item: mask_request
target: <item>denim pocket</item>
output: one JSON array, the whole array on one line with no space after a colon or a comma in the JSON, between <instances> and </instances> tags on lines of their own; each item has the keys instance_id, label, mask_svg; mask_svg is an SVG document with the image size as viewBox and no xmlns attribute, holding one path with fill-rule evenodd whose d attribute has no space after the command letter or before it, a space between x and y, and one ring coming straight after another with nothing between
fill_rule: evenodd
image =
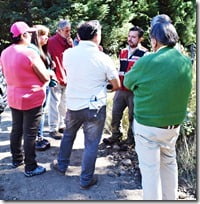
<instances>
[{"instance_id":1,"label":"denim pocket","mask_svg":"<svg viewBox=\"0 0 200 204\"><path fill-rule=\"evenodd\" d=\"M94 109L90 110L89 108L88 113L88 120L91 121L98 121L96 120L101 121L105 121L106 115L106 106L103 106L99 109Z\"/></svg>"},{"instance_id":2,"label":"denim pocket","mask_svg":"<svg viewBox=\"0 0 200 204\"><path fill-rule=\"evenodd\" d=\"M90 121L94 121L98 120L99 116L99 110L97 109L92 109L90 110L89 108L88 113L88 120Z\"/></svg>"}]
</instances>

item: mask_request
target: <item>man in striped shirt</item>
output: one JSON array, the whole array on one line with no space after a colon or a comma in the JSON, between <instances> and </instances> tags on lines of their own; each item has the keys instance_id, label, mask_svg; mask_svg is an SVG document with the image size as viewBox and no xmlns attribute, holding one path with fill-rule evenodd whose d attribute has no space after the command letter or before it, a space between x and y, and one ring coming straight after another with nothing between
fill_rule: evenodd
<instances>
[{"instance_id":1,"label":"man in striped shirt","mask_svg":"<svg viewBox=\"0 0 200 204\"><path fill-rule=\"evenodd\" d=\"M119 75L121 83L121 88L118 90L116 92L113 100L112 119L111 125L112 129L112 136L108 138L104 138L103 143L111 145L116 143L121 145L125 143L130 145L134 144L133 131L132 132L133 112L133 92L124 87L123 82L125 73L127 73L133 66L135 62L147 52L147 49L145 48L141 45L141 41L143 40L143 36L144 32L143 29L137 26L135 26L131 28L130 27L127 40L128 46L120 51L119 58L120 58L120 62ZM123 115L124 111L127 106L128 108L129 128L128 128L126 140L122 142L122 138L123 134L120 130L121 122Z\"/></svg>"}]
</instances>

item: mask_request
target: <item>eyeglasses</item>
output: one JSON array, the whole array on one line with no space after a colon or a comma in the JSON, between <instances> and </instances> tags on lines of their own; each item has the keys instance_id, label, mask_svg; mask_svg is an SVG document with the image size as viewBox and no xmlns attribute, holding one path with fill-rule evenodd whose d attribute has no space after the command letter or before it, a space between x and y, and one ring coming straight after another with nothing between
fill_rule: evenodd
<instances>
[{"instance_id":1,"label":"eyeglasses","mask_svg":"<svg viewBox=\"0 0 200 204\"><path fill-rule=\"evenodd\" d=\"M24 33L26 36L28 34L32 36L32 34L35 32L28 32L30 31Z\"/></svg>"},{"instance_id":2,"label":"eyeglasses","mask_svg":"<svg viewBox=\"0 0 200 204\"><path fill-rule=\"evenodd\" d=\"M92 20L87 23L92 26L92 30L90 34L92 35L93 34L96 32L97 32L97 30L101 29L101 26L98 20Z\"/></svg>"}]
</instances>

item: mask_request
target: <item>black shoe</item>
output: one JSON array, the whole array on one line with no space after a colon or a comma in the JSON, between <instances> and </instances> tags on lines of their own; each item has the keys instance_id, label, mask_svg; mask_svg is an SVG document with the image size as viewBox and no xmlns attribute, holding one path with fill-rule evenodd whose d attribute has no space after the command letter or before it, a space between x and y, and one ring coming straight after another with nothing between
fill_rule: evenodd
<instances>
[{"instance_id":1,"label":"black shoe","mask_svg":"<svg viewBox=\"0 0 200 204\"><path fill-rule=\"evenodd\" d=\"M25 171L24 174L26 177L31 177L37 175L39 175L46 172L46 168L45 168L41 166L37 166L34 170L30 171Z\"/></svg>"},{"instance_id":2,"label":"black shoe","mask_svg":"<svg viewBox=\"0 0 200 204\"><path fill-rule=\"evenodd\" d=\"M60 133L64 133L64 129L66 128L59 128L58 132Z\"/></svg>"},{"instance_id":3,"label":"black shoe","mask_svg":"<svg viewBox=\"0 0 200 204\"><path fill-rule=\"evenodd\" d=\"M112 137L114 136L107 138L102 139L104 140L102 141L107 145L111 145L115 143L119 143L120 141L118 137Z\"/></svg>"},{"instance_id":4,"label":"black shoe","mask_svg":"<svg viewBox=\"0 0 200 204\"><path fill-rule=\"evenodd\" d=\"M65 175L66 170L65 172L65 170L61 170L58 166L58 161L56 160L54 160L51 165L52 165L53 169L60 173L61 175Z\"/></svg>"},{"instance_id":5,"label":"black shoe","mask_svg":"<svg viewBox=\"0 0 200 204\"><path fill-rule=\"evenodd\" d=\"M93 177L93 178L89 184L84 186L80 185L80 189L85 190L89 189L90 187L98 183L96 182L98 181L96 177Z\"/></svg>"},{"instance_id":6,"label":"black shoe","mask_svg":"<svg viewBox=\"0 0 200 204\"><path fill-rule=\"evenodd\" d=\"M44 139L40 140L37 140L35 143L35 149L39 151L45 151L45 150L50 148L50 144L48 140Z\"/></svg>"},{"instance_id":7,"label":"black shoe","mask_svg":"<svg viewBox=\"0 0 200 204\"><path fill-rule=\"evenodd\" d=\"M135 145L134 137L128 137L127 139L122 142L122 144L131 145Z\"/></svg>"},{"instance_id":8,"label":"black shoe","mask_svg":"<svg viewBox=\"0 0 200 204\"><path fill-rule=\"evenodd\" d=\"M130 145L124 144L120 144L119 147L120 147L120 151L127 151L129 146Z\"/></svg>"},{"instance_id":9,"label":"black shoe","mask_svg":"<svg viewBox=\"0 0 200 204\"><path fill-rule=\"evenodd\" d=\"M18 162L20 161L16 162L12 162L12 167L15 168L16 168L24 164L24 162L22 161Z\"/></svg>"},{"instance_id":10,"label":"black shoe","mask_svg":"<svg viewBox=\"0 0 200 204\"><path fill-rule=\"evenodd\" d=\"M62 139L62 134L56 131L52 131L54 132L50 132L49 135L51 137L58 140L61 139Z\"/></svg>"}]
</instances>

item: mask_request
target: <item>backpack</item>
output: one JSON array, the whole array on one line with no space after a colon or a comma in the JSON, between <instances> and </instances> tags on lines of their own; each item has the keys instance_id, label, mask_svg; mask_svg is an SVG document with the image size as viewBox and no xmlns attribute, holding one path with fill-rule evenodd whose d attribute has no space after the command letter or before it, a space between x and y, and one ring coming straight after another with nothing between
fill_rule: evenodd
<instances>
[{"instance_id":1,"label":"backpack","mask_svg":"<svg viewBox=\"0 0 200 204\"><path fill-rule=\"evenodd\" d=\"M0 68L0 114L6 109L7 105L7 95L6 90L7 88L5 79L2 72L1 67Z\"/></svg>"}]
</instances>

